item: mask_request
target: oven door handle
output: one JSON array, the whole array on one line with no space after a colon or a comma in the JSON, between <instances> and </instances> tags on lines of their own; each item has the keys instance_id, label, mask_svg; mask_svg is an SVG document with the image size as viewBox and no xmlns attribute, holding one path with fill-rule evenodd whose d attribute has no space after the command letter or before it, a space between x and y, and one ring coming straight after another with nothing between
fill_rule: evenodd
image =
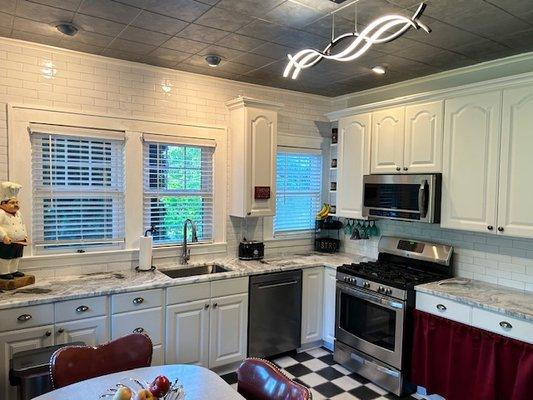
<instances>
[{"instance_id":1,"label":"oven door handle","mask_svg":"<svg viewBox=\"0 0 533 400\"><path fill-rule=\"evenodd\" d=\"M361 299L366 300L374 304L383 306L390 309L395 310L400 310L404 308L404 303L400 301L396 301L387 299L378 295L375 295L364 292L361 290L354 289L351 287L342 283L338 282L337 287L341 290Z\"/></svg>"},{"instance_id":2,"label":"oven door handle","mask_svg":"<svg viewBox=\"0 0 533 400\"><path fill-rule=\"evenodd\" d=\"M426 202L426 187L428 183L425 179L421 182L419 189L418 196L418 204L419 208L420 218L426 218L427 212L427 208L425 204Z\"/></svg>"}]
</instances>

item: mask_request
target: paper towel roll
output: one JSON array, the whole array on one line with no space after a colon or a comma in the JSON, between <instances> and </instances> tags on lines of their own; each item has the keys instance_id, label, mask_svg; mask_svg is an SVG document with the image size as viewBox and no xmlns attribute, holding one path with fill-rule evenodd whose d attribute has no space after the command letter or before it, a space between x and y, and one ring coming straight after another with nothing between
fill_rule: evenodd
<instances>
[{"instance_id":1,"label":"paper towel roll","mask_svg":"<svg viewBox=\"0 0 533 400\"><path fill-rule=\"evenodd\" d=\"M153 241L151 236L141 236L139 243L139 269L144 270L149 270L152 266L152 245Z\"/></svg>"}]
</instances>

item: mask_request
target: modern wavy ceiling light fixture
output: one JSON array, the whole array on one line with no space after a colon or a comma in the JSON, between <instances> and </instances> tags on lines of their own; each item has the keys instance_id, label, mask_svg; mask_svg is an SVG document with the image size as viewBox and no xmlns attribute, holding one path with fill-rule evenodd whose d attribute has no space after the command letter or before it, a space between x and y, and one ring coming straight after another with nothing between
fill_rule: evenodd
<instances>
[{"instance_id":1,"label":"modern wavy ceiling light fixture","mask_svg":"<svg viewBox=\"0 0 533 400\"><path fill-rule=\"evenodd\" d=\"M373 44L390 42L398 38L411 28L418 29L420 28L428 33L431 31L426 25L418 20L427 5L422 2L411 18L396 14L387 15L380 17L373 21L363 30L359 33L356 31L344 34L332 39L322 52L314 49L305 49L300 51L294 55L288 55L289 61L282 76L287 77L290 75L292 79L296 79L302 69L310 68L315 65L323 59L329 59L344 62L352 61L362 56ZM342 41L348 38L354 38L353 42L337 54L331 54L332 49ZM397 29L391 33L387 32L394 28Z\"/></svg>"}]
</instances>

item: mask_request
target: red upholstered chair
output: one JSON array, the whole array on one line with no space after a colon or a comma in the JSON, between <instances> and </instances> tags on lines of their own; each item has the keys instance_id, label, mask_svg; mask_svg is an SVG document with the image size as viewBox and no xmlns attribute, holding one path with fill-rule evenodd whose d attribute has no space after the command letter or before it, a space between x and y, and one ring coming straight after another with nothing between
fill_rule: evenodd
<instances>
[{"instance_id":1,"label":"red upholstered chair","mask_svg":"<svg viewBox=\"0 0 533 400\"><path fill-rule=\"evenodd\" d=\"M311 391L306 387L286 377L278 367L266 360L255 358L247 358L240 366L237 371L238 379L238 392L248 400L311 400L312 396Z\"/></svg>"},{"instance_id":2,"label":"red upholstered chair","mask_svg":"<svg viewBox=\"0 0 533 400\"><path fill-rule=\"evenodd\" d=\"M137 333L128 335L97 347L83 346L66 346L56 351L52 356L50 362L50 371L53 385L55 389L88 379L104 375L137 368L151 366L153 346L149 337L143 334Z\"/></svg>"}]
</instances>

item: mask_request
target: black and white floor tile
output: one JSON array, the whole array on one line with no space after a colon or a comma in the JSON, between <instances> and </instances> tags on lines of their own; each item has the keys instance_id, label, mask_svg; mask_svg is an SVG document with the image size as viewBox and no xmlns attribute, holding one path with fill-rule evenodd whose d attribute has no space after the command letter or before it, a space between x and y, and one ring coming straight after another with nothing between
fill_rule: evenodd
<instances>
[{"instance_id":1,"label":"black and white floor tile","mask_svg":"<svg viewBox=\"0 0 533 400\"><path fill-rule=\"evenodd\" d=\"M280 367L286 375L311 389L313 396L313 400L378 400L403 399L407 400L424 399L416 394L400 398L375 385L359 375L352 373L334 361L332 353L324 348L318 348L307 351L270 360ZM237 376L235 372L221 376L236 389Z\"/></svg>"}]
</instances>

